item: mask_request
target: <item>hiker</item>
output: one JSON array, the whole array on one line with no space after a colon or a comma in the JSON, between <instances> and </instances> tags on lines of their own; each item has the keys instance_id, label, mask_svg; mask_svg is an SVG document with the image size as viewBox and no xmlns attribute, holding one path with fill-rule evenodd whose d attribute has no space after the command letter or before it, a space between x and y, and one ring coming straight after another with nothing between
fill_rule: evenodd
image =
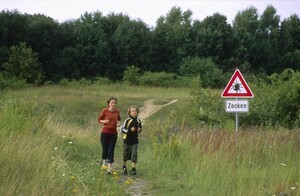
<instances>
[{"instance_id":1,"label":"hiker","mask_svg":"<svg viewBox=\"0 0 300 196\"><path fill-rule=\"evenodd\" d=\"M118 99L114 97L110 97L107 101L107 103L108 107L102 109L102 110L98 117L98 122L103 125L101 134L100 139L101 144L102 148L102 158L103 160L102 169L106 169L107 167L107 174L111 174L112 172L112 165L114 161L114 152L115 146L117 139L117 127L121 119L120 114L120 112L116 107Z\"/></svg>"},{"instance_id":2,"label":"hiker","mask_svg":"<svg viewBox=\"0 0 300 196\"><path fill-rule=\"evenodd\" d=\"M138 107L134 106L130 106L128 109L127 113L129 117L126 119L121 127L121 130L123 134L123 162L124 160L123 168L123 172L126 176L128 173L126 163L127 161L131 160L131 164L132 168L131 171L132 175L136 175L137 174L136 169L138 150L138 145L139 141L138 139L138 135L142 130L142 124L140 119L138 119L139 110Z\"/></svg>"}]
</instances>

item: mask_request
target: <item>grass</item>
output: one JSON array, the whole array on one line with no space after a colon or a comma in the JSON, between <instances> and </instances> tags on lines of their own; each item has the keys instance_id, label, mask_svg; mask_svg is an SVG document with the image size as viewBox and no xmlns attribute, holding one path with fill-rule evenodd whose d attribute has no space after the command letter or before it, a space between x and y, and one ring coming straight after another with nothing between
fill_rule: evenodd
<instances>
[{"instance_id":1,"label":"grass","mask_svg":"<svg viewBox=\"0 0 300 196\"><path fill-rule=\"evenodd\" d=\"M6 90L1 92L0 101L0 152L1 156L0 163L1 168L0 175L0 195L131 195L130 189L141 189L142 193L150 195L276 195L284 194L291 195L300 195L299 179L300 145L299 130L288 130L280 128L273 130L266 128L241 128L237 135L226 127L219 130L202 127L194 127L189 124L190 96L190 89L135 87L122 84L115 84L103 85L99 84L86 86L47 86L36 88L31 88L15 91ZM140 138L138 170L137 179L123 179L119 172L122 164L122 150L121 135L119 135L115 153L117 173L109 177L101 170L99 165L101 150L99 139L100 127L97 122L97 115L105 104L106 98L112 95L119 98L118 106L122 114L122 119L125 119L127 107L134 105L141 107L146 100L153 99L155 104L164 104L173 99L178 99L177 103L163 108L154 115L148 118ZM138 187L138 179L144 180Z\"/></svg>"}]
</instances>

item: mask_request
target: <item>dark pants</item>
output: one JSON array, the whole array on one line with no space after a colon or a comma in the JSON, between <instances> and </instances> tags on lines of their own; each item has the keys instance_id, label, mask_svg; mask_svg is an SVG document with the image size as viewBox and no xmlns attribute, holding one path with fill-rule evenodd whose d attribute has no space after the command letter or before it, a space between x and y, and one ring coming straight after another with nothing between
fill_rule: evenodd
<instances>
[{"instance_id":1,"label":"dark pants","mask_svg":"<svg viewBox=\"0 0 300 196\"><path fill-rule=\"evenodd\" d=\"M131 160L133 162L137 163L138 145L139 144L134 144L130 145L125 143L123 143L123 161L125 162L129 160Z\"/></svg>"},{"instance_id":2,"label":"dark pants","mask_svg":"<svg viewBox=\"0 0 300 196\"><path fill-rule=\"evenodd\" d=\"M113 163L114 161L114 152L115 146L117 139L117 134L113 134L101 133L100 139L102 147L102 159L107 159L108 164L109 163Z\"/></svg>"}]
</instances>

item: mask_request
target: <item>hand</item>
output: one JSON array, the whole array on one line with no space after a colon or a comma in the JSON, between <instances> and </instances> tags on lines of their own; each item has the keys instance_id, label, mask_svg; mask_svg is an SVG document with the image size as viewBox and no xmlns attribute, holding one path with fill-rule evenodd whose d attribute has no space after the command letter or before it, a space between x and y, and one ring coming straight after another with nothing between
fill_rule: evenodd
<instances>
[{"instance_id":1,"label":"hand","mask_svg":"<svg viewBox=\"0 0 300 196\"><path fill-rule=\"evenodd\" d=\"M141 130L140 126L139 128L138 126L137 131L140 132Z\"/></svg>"},{"instance_id":2,"label":"hand","mask_svg":"<svg viewBox=\"0 0 300 196\"><path fill-rule=\"evenodd\" d=\"M133 128L132 126L131 131L135 131L136 130L134 126Z\"/></svg>"},{"instance_id":3,"label":"hand","mask_svg":"<svg viewBox=\"0 0 300 196\"><path fill-rule=\"evenodd\" d=\"M104 120L102 120L103 125L104 124L107 124L111 121L108 119Z\"/></svg>"}]
</instances>

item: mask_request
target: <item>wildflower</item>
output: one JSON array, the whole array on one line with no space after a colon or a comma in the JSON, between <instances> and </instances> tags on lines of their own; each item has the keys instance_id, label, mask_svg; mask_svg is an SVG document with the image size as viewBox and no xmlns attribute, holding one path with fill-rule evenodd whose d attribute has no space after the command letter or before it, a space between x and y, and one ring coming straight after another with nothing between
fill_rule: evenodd
<instances>
[{"instance_id":1,"label":"wildflower","mask_svg":"<svg viewBox=\"0 0 300 196\"><path fill-rule=\"evenodd\" d=\"M69 140L69 144L72 144L74 142L70 141Z\"/></svg>"},{"instance_id":2,"label":"wildflower","mask_svg":"<svg viewBox=\"0 0 300 196\"><path fill-rule=\"evenodd\" d=\"M72 179L76 179L76 176L73 175L69 177Z\"/></svg>"},{"instance_id":3,"label":"wildflower","mask_svg":"<svg viewBox=\"0 0 300 196\"><path fill-rule=\"evenodd\" d=\"M67 136L63 135L61 136L64 138Z\"/></svg>"},{"instance_id":4,"label":"wildflower","mask_svg":"<svg viewBox=\"0 0 300 196\"><path fill-rule=\"evenodd\" d=\"M119 174L115 171L114 170L113 175L117 175Z\"/></svg>"},{"instance_id":5,"label":"wildflower","mask_svg":"<svg viewBox=\"0 0 300 196\"><path fill-rule=\"evenodd\" d=\"M108 166L104 165L102 165L101 168L101 170L107 170L108 168Z\"/></svg>"},{"instance_id":6,"label":"wildflower","mask_svg":"<svg viewBox=\"0 0 300 196\"><path fill-rule=\"evenodd\" d=\"M78 190L74 189L70 191L73 193L76 193L77 191Z\"/></svg>"},{"instance_id":7,"label":"wildflower","mask_svg":"<svg viewBox=\"0 0 300 196\"><path fill-rule=\"evenodd\" d=\"M120 178L118 176L115 176L114 178L117 182Z\"/></svg>"},{"instance_id":8,"label":"wildflower","mask_svg":"<svg viewBox=\"0 0 300 196\"><path fill-rule=\"evenodd\" d=\"M287 166L287 164L283 163L280 164L283 166Z\"/></svg>"},{"instance_id":9,"label":"wildflower","mask_svg":"<svg viewBox=\"0 0 300 196\"><path fill-rule=\"evenodd\" d=\"M128 178L125 182L125 184L129 185L134 184L134 180L130 178Z\"/></svg>"},{"instance_id":10,"label":"wildflower","mask_svg":"<svg viewBox=\"0 0 300 196\"><path fill-rule=\"evenodd\" d=\"M65 174L62 174L62 176L65 176Z\"/></svg>"},{"instance_id":11,"label":"wildflower","mask_svg":"<svg viewBox=\"0 0 300 196\"><path fill-rule=\"evenodd\" d=\"M291 187L291 190L295 190L297 188L295 187Z\"/></svg>"},{"instance_id":12,"label":"wildflower","mask_svg":"<svg viewBox=\"0 0 300 196\"><path fill-rule=\"evenodd\" d=\"M59 147L55 147L54 150L57 150L58 148Z\"/></svg>"}]
</instances>

